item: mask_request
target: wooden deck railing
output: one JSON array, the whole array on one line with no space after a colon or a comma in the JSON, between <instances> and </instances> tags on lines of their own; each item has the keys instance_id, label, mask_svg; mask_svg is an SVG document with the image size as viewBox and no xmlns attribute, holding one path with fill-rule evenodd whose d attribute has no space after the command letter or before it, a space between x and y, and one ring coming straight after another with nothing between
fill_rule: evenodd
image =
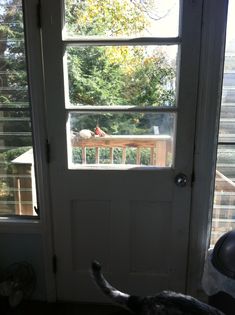
<instances>
[{"instance_id":1,"label":"wooden deck railing","mask_svg":"<svg viewBox=\"0 0 235 315\"><path fill-rule=\"evenodd\" d=\"M107 135L103 137L96 136L88 139L79 138L78 136L73 137L71 141L72 143L72 147L80 147L82 150L82 164L87 164L87 159L86 148L95 148L96 152L95 161L96 165L100 163L100 148L109 148L110 156L109 160L112 165L114 161L114 148L122 148L122 164L126 164L126 148L136 148L136 165L140 165L141 161L141 150L146 148L150 148L150 165L159 166L168 166L168 161L169 153L172 152L172 140L171 136L167 135L115 135L111 136Z\"/></svg>"}]
</instances>

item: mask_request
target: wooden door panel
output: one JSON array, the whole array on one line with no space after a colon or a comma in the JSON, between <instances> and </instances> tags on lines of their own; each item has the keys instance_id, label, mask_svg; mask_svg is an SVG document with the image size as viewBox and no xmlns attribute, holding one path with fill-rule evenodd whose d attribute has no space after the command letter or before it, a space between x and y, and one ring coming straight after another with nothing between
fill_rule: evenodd
<instances>
[{"instance_id":1,"label":"wooden door panel","mask_svg":"<svg viewBox=\"0 0 235 315\"><path fill-rule=\"evenodd\" d=\"M167 255L169 244L169 234L166 233L168 227L170 230L171 218L171 202L143 201L131 201L130 206L130 273L161 274L167 274L168 270L168 255Z\"/></svg>"},{"instance_id":2,"label":"wooden door panel","mask_svg":"<svg viewBox=\"0 0 235 315\"><path fill-rule=\"evenodd\" d=\"M102 262L104 268L107 272L107 266L110 262L111 243L110 236L110 232L112 227L111 218L111 212L110 201L98 200L73 200L71 203L71 210L70 214L71 218L71 237L72 251L73 271L88 273L87 267L90 266L92 260L96 259Z\"/></svg>"}]
</instances>

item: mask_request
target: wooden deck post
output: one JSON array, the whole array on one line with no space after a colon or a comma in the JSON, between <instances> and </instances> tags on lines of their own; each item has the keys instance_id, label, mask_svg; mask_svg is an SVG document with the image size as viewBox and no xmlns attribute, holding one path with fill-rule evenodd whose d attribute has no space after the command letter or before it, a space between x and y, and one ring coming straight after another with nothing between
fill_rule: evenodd
<instances>
[{"instance_id":1,"label":"wooden deck post","mask_svg":"<svg viewBox=\"0 0 235 315\"><path fill-rule=\"evenodd\" d=\"M125 164L126 162L126 147L123 147L122 154L122 164Z\"/></svg>"},{"instance_id":2,"label":"wooden deck post","mask_svg":"<svg viewBox=\"0 0 235 315\"><path fill-rule=\"evenodd\" d=\"M114 151L114 149L112 146L110 149L110 163L113 164L113 159L114 153L113 155Z\"/></svg>"},{"instance_id":3,"label":"wooden deck post","mask_svg":"<svg viewBox=\"0 0 235 315\"><path fill-rule=\"evenodd\" d=\"M154 165L159 166L166 166L166 157L167 159L166 150L166 141L159 141L156 146L156 161L155 159L156 164Z\"/></svg>"},{"instance_id":4,"label":"wooden deck post","mask_svg":"<svg viewBox=\"0 0 235 315\"><path fill-rule=\"evenodd\" d=\"M86 164L86 147L82 147L82 164Z\"/></svg>"},{"instance_id":5,"label":"wooden deck post","mask_svg":"<svg viewBox=\"0 0 235 315\"><path fill-rule=\"evenodd\" d=\"M137 148L136 155L136 164L139 165L140 165L141 159L141 150L138 146Z\"/></svg>"},{"instance_id":6,"label":"wooden deck post","mask_svg":"<svg viewBox=\"0 0 235 315\"><path fill-rule=\"evenodd\" d=\"M100 162L100 157L99 153L100 153L99 147L96 147L96 159L95 157L96 164L99 164Z\"/></svg>"}]
</instances>

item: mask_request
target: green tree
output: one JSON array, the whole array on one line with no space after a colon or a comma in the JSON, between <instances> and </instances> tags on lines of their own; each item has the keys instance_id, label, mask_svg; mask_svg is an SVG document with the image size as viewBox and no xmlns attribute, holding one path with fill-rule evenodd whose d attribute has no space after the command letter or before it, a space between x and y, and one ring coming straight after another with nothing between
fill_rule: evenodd
<instances>
[{"instance_id":1,"label":"green tree","mask_svg":"<svg viewBox=\"0 0 235 315\"><path fill-rule=\"evenodd\" d=\"M123 103L122 91L124 87L124 75L121 70L120 65L111 63L107 57L106 52L104 47L87 47L79 49L70 48L68 52L69 68L70 95L70 99L73 104L94 105L109 105L114 104L118 105Z\"/></svg>"},{"instance_id":2,"label":"green tree","mask_svg":"<svg viewBox=\"0 0 235 315\"><path fill-rule=\"evenodd\" d=\"M146 19L141 6L136 5L135 1L127 0L66 0L66 23L68 32L75 33L82 35L116 36L129 35L142 31L148 24L148 20Z\"/></svg>"},{"instance_id":3,"label":"green tree","mask_svg":"<svg viewBox=\"0 0 235 315\"><path fill-rule=\"evenodd\" d=\"M136 46L112 46L104 47L91 46L83 48L69 48L68 54L70 92L70 100L74 105L79 104L88 105L121 105L154 106L164 105L169 106L174 105L175 99L173 82L175 77L175 71L163 52L159 49L152 50L152 48ZM152 0L145 1L143 5L141 1L123 0L75 0L66 0L66 25L69 33L85 36L126 36L136 33L141 33L149 25L149 20L146 15L155 4Z\"/></svg>"},{"instance_id":4,"label":"green tree","mask_svg":"<svg viewBox=\"0 0 235 315\"><path fill-rule=\"evenodd\" d=\"M7 176L13 172L11 161L24 152L32 145L31 130L30 113L28 99L28 86L27 81L23 23L22 0L2 0L0 4L0 113L1 117L0 128L2 135L0 139L1 144L0 161L0 170L2 174L6 174L6 177L1 179L0 186L2 193L0 197L4 200L14 200L13 192L9 189L13 187L13 178Z\"/></svg>"},{"instance_id":5,"label":"green tree","mask_svg":"<svg viewBox=\"0 0 235 315\"><path fill-rule=\"evenodd\" d=\"M167 58L162 49L145 46L88 46L67 49L69 80L70 102L74 105L119 105L150 106L170 106L175 105L175 92L174 88L175 68ZM130 36L134 34L141 34L149 25L150 19L158 18L154 15L149 14L154 11L155 1L149 0L144 2L144 7L142 1L122 0L79 0L66 0L66 28L70 36L103 36L107 37L124 36ZM118 114L106 113L98 115L74 115L71 121L72 130L77 131L81 129L93 129L98 123L107 134L148 134L153 132L152 127L156 122L156 116L141 113L129 114ZM158 121L165 121L165 127L164 132L169 132L172 126L172 117L158 114Z\"/></svg>"},{"instance_id":6,"label":"green tree","mask_svg":"<svg viewBox=\"0 0 235 315\"><path fill-rule=\"evenodd\" d=\"M25 55L24 36L23 26L22 5L20 0L5 0L1 2L0 21L0 81L1 87L0 104L15 110L7 111L3 112L4 120L2 124L3 131L10 133L11 132L28 132L31 130L31 126L29 116L29 111L26 111L22 108L29 107L28 100L28 90ZM30 146L32 141L30 137L12 137L8 136L4 141L5 146L10 147L25 146L23 145Z\"/></svg>"}]
</instances>

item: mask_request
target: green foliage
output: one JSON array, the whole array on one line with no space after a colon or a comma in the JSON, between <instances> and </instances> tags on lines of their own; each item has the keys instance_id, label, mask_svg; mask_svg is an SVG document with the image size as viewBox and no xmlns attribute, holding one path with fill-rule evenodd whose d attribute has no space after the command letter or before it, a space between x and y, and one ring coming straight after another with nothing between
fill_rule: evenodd
<instances>
[{"instance_id":1,"label":"green foliage","mask_svg":"<svg viewBox=\"0 0 235 315\"><path fill-rule=\"evenodd\" d=\"M132 1L128 0L74 0L66 0L66 19L68 32L75 33L82 35L98 35L113 36L130 35L134 33L138 33L145 28L148 23L140 7L136 6Z\"/></svg>"},{"instance_id":2,"label":"green foliage","mask_svg":"<svg viewBox=\"0 0 235 315\"><path fill-rule=\"evenodd\" d=\"M28 146L29 147L21 147L14 149L8 150L1 154L2 158L6 163L10 163L13 160L29 150L30 149L32 148Z\"/></svg>"},{"instance_id":3,"label":"green foliage","mask_svg":"<svg viewBox=\"0 0 235 315\"><path fill-rule=\"evenodd\" d=\"M26 68L23 25L22 4L22 0L2 0L0 4L0 83L1 87L0 102L3 106L9 107L11 111L1 111L1 117L0 128L7 135L2 137L1 145L4 149L0 154L0 168L1 174L7 175L1 178L0 183L0 199L4 201L14 201L14 178L8 175L14 174L14 165L10 162L29 149L32 146L31 131L30 112L22 109L22 105L28 107L28 88ZM0 212L14 213L15 209L10 205L1 206ZM21 132L24 136L20 136ZM15 149L10 149L12 147Z\"/></svg>"},{"instance_id":4,"label":"green foliage","mask_svg":"<svg viewBox=\"0 0 235 315\"><path fill-rule=\"evenodd\" d=\"M169 63L163 53L157 49L148 56L149 51L145 48L137 47L116 47L90 47L78 49L72 47L68 51L68 60L70 91L70 100L72 104L95 105L126 105L149 106L171 106L175 104L174 80L175 76L175 70Z\"/></svg>"},{"instance_id":5,"label":"green foliage","mask_svg":"<svg viewBox=\"0 0 235 315\"><path fill-rule=\"evenodd\" d=\"M19 147L19 148L8 150L2 153L0 153L1 169L1 173L3 174L7 174L6 177L1 178L0 185L0 200L7 201L13 201L14 199L14 194L10 188L14 187L14 178L12 177L8 177L8 175L10 175L14 174L15 169L13 163L12 165L12 160L13 160L30 149L32 148L30 147Z\"/></svg>"},{"instance_id":6,"label":"green foliage","mask_svg":"<svg viewBox=\"0 0 235 315\"><path fill-rule=\"evenodd\" d=\"M88 48L74 49L76 48L69 49L68 56L70 91L70 99L73 104L93 105L116 104L121 104L122 100L121 94L124 87L123 76L122 72L120 70L120 66L111 64L107 58L105 52L105 48L101 47L86 47Z\"/></svg>"},{"instance_id":7,"label":"green foliage","mask_svg":"<svg viewBox=\"0 0 235 315\"><path fill-rule=\"evenodd\" d=\"M139 61L131 75L127 76L125 82L127 87L126 92L127 93L126 98L128 100L128 104L134 104L142 106L163 106L161 105L170 106L175 105L175 98L173 84L175 76L175 72L173 68L169 63L163 53L163 52L156 50L151 56L145 57L143 51L141 58L142 62Z\"/></svg>"},{"instance_id":8,"label":"green foliage","mask_svg":"<svg viewBox=\"0 0 235 315\"><path fill-rule=\"evenodd\" d=\"M141 107L146 106L175 106L175 67L167 58L164 50L158 47L145 46L88 46L84 47L68 48L67 53L69 80L70 103L74 105L110 105L118 105L123 106L128 105ZM140 2L128 0L85 0L66 0L66 26L69 33L87 36L126 36L143 31L150 23ZM168 133L172 131L172 117L166 120L166 115L159 114L158 119L150 114L135 113L131 115L121 114L116 115L106 113L98 115L81 115L81 119L77 116L72 119L71 130L76 131L83 129L92 129L98 124L107 134L147 134L152 133L153 125L162 124L161 130ZM153 5L153 1L149 0L145 2L149 10Z\"/></svg>"},{"instance_id":9,"label":"green foliage","mask_svg":"<svg viewBox=\"0 0 235 315\"><path fill-rule=\"evenodd\" d=\"M0 76L0 80L2 88L0 98L0 103L15 109L15 111L7 112L7 111L3 113L4 119L1 124L4 132L31 132L31 126L30 119L26 120L23 118L29 117L29 113L22 110L21 103L28 104L28 89L25 56L22 7L22 0L3 0L0 5L0 43L1 41L0 50L0 68L1 72ZM4 144L6 147L15 146L13 147L22 146L30 146L32 142L31 137L18 137L9 136L4 139Z\"/></svg>"}]
</instances>

